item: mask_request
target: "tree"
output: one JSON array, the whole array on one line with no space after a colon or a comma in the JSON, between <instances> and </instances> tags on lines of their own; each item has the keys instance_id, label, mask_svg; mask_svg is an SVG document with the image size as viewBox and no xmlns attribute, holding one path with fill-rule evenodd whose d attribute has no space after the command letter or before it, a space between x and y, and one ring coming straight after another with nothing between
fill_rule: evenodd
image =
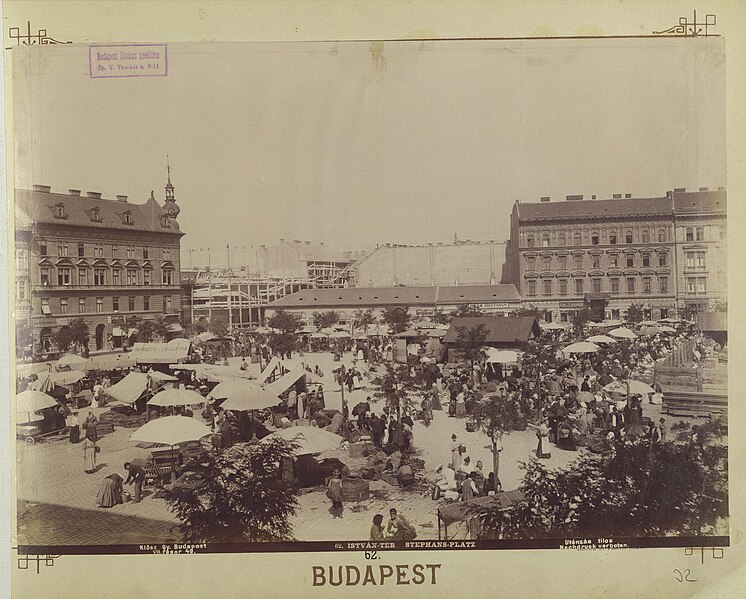
<instances>
[{"instance_id":1,"label":"tree","mask_svg":"<svg viewBox=\"0 0 746 599\"><path fill-rule=\"evenodd\" d=\"M644 318L644 313L642 305L634 303L627 308L626 314L626 321L631 324L635 324L641 322Z\"/></svg>"},{"instance_id":2,"label":"tree","mask_svg":"<svg viewBox=\"0 0 746 599\"><path fill-rule=\"evenodd\" d=\"M63 326L55 332L54 337L55 342L59 350L64 352L68 349L73 342L73 336L71 331L68 326Z\"/></svg>"},{"instance_id":3,"label":"tree","mask_svg":"<svg viewBox=\"0 0 746 599\"><path fill-rule=\"evenodd\" d=\"M490 438L493 457L493 471L497 477L499 473L499 454L501 450L501 439L504 433L515 430L525 430L530 413L531 407L530 401L512 394L506 397L502 397L498 395L490 395L477 401L472 409L472 416L481 430Z\"/></svg>"},{"instance_id":4,"label":"tree","mask_svg":"<svg viewBox=\"0 0 746 599\"><path fill-rule=\"evenodd\" d=\"M228 335L228 325L226 321L221 317L215 316L210 319L208 328L210 332L217 336L222 337Z\"/></svg>"},{"instance_id":5,"label":"tree","mask_svg":"<svg viewBox=\"0 0 746 599\"><path fill-rule=\"evenodd\" d=\"M181 522L181 529L187 542L227 543L292 540L292 529L288 519L297 511L297 490L283 483L281 479L283 464L293 460L294 443L278 438L251 445L242 443L236 445L219 455L205 454L207 475L199 486L181 487L167 492L167 501Z\"/></svg>"},{"instance_id":6,"label":"tree","mask_svg":"<svg viewBox=\"0 0 746 599\"><path fill-rule=\"evenodd\" d=\"M523 306L511 312L511 316L533 316L537 318L541 318L544 314L544 311L532 305L530 306Z\"/></svg>"},{"instance_id":7,"label":"tree","mask_svg":"<svg viewBox=\"0 0 746 599\"><path fill-rule=\"evenodd\" d=\"M29 322L25 320L18 320L16 326L16 351L19 356L23 355L27 348L33 344L33 333L32 328Z\"/></svg>"},{"instance_id":8,"label":"tree","mask_svg":"<svg viewBox=\"0 0 746 599\"><path fill-rule=\"evenodd\" d=\"M487 336L487 332L484 326L480 324L472 327L458 327L457 332L456 347L460 349L464 359L469 360L472 369L475 361L481 356L481 349L484 345Z\"/></svg>"},{"instance_id":9,"label":"tree","mask_svg":"<svg viewBox=\"0 0 746 599\"><path fill-rule=\"evenodd\" d=\"M151 319L143 319L138 326L138 339L144 342L152 342L156 337L165 338L166 336L167 328L164 320L162 316L158 315Z\"/></svg>"},{"instance_id":10,"label":"tree","mask_svg":"<svg viewBox=\"0 0 746 599\"><path fill-rule=\"evenodd\" d=\"M594 536L640 537L680 535L695 536L715 533L718 525L728 516L727 493L727 446L716 441L724 435L725 429L719 421L713 421L697 426L681 423L671 428L679 434L676 439L652 445L645 439L615 443L611 450L599 455L585 453L565 469L549 469L536 460L522 465L526 473L521 488L527 500L506 514L489 508L484 512L486 528L507 538L573 537Z\"/></svg>"},{"instance_id":11,"label":"tree","mask_svg":"<svg viewBox=\"0 0 746 599\"><path fill-rule=\"evenodd\" d=\"M332 326L338 323L340 319L340 313L335 310L331 310L324 312L314 312L312 316L314 326L319 330Z\"/></svg>"},{"instance_id":12,"label":"tree","mask_svg":"<svg viewBox=\"0 0 746 599\"><path fill-rule=\"evenodd\" d=\"M572 322L574 329L575 327L576 334L580 335L583 333L583 329L588 322L592 320L593 314L590 308L585 307L575 312L572 318Z\"/></svg>"},{"instance_id":13,"label":"tree","mask_svg":"<svg viewBox=\"0 0 746 599\"><path fill-rule=\"evenodd\" d=\"M416 380L410 376L410 372L408 366L403 364L386 364L383 373L372 378L371 383L375 389L373 394L376 398L384 400L387 406L398 411L409 402L409 396L416 390Z\"/></svg>"},{"instance_id":14,"label":"tree","mask_svg":"<svg viewBox=\"0 0 746 599\"><path fill-rule=\"evenodd\" d=\"M268 321L269 326L280 331L271 333L269 337L268 342L273 352L289 356L296 350L297 338L296 332L304 325L302 319L298 314L292 313L282 309L278 309L275 313Z\"/></svg>"},{"instance_id":15,"label":"tree","mask_svg":"<svg viewBox=\"0 0 746 599\"><path fill-rule=\"evenodd\" d=\"M389 307L384 309L381 317L384 323L388 325L389 329L392 334L400 333L406 330L409 325L411 316L410 315L407 307L398 307Z\"/></svg>"},{"instance_id":16,"label":"tree","mask_svg":"<svg viewBox=\"0 0 746 599\"><path fill-rule=\"evenodd\" d=\"M82 346L87 344L89 340L89 333L88 326L82 318L73 318L68 324L72 337L72 341Z\"/></svg>"},{"instance_id":17,"label":"tree","mask_svg":"<svg viewBox=\"0 0 746 599\"><path fill-rule=\"evenodd\" d=\"M474 306L467 303L460 306L452 313L453 317L472 317L483 316L486 314L478 306Z\"/></svg>"},{"instance_id":18,"label":"tree","mask_svg":"<svg viewBox=\"0 0 746 599\"><path fill-rule=\"evenodd\" d=\"M293 334L303 327L303 321L300 315L281 309L277 309L273 316L268 319L268 326L272 328L281 330L283 332Z\"/></svg>"},{"instance_id":19,"label":"tree","mask_svg":"<svg viewBox=\"0 0 746 599\"><path fill-rule=\"evenodd\" d=\"M442 308L436 308L433 313L431 320L437 324L449 324L451 321L451 316L445 313Z\"/></svg>"},{"instance_id":20,"label":"tree","mask_svg":"<svg viewBox=\"0 0 746 599\"><path fill-rule=\"evenodd\" d=\"M354 323L357 328L361 328L366 332L368 327L376 322L376 318L375 317L372 309L357 309L354 314Z\"/></svg>"}]
</instances>

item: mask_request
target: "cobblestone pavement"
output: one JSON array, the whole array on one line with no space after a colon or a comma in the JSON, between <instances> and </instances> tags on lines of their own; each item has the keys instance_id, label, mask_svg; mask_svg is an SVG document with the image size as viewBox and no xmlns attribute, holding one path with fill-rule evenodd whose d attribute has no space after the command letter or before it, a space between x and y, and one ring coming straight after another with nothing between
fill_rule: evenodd
<instances>
[{"instance_id":1,"label":"cobblestone pavement","mask_svg":"<svg viewBox=\"0 0 746 599\"><path fill-rule=\"evenodd\" d=\"M152 488L145 488L143 501L137 504L130 502L107 509L96 508L96 494L103 478L115 472L125 476L124 462L146 457L150 451L128 441L133 429L119 428L112 433L101 436L96 474L84 474L82 446L70 444L64 436L47 438L33 445L17 442L18 541L22 544L106 544L179 541L176 518L163 499L154 497ZM322 489L306 490L299 497L299 510L291 520L296 538L300 540L367 540L373 515L381 512L385 517L393 506L416 526L421 539L437 538L437 502L425 495L393 487L382 481L371 481L371 497L364 501L346 504L343 519L333 519L328 511L330 504ZM491 471L492 461L488 439L479 432L466 432L463 420L448 417L445 412L436 411L429 428L417 421L413 430L417 455L425 461L427 475L451 458L449 448L451 433L458 434L473 462L483 461L485 472ZM499 475L505 491L518 487L522 479L520 462L532 459L537 441L531 430L507 434L503 440ZM330 370L338 366L327 352L297 357L312 366L319 364L330 382L325 385L327 407L341 409L341 393L334 385ZM547 446L553 456L544 463L551 467L566 466L580 454ZM344 395L351 407L373 393L364 380L362 387ZM327 455L338 457L354 468L355 462L344 451L336 450ZM645 413L655 419L659 413L659 406L648 406ZM373 401L373 410L381 413L382 403ZM258 375L258 365L251 365L252 372ZM81 421L85 418L87 409L80 412ZM240 364L240 358L232 358L231 363ZM350 365L349 355L342 362ZM94 410L100 414L108 408Z\"/></svg>"}]
</instances>

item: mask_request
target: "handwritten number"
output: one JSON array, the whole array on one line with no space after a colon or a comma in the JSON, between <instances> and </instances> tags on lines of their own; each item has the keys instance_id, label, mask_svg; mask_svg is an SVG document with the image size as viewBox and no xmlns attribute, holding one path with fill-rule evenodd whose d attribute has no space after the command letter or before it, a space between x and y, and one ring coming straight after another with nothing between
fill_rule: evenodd
<instances>
[{"instance_id":1,"label":"handwritten number","mask_svg":"<svg viewBox=\"0 0 746 599\"><path fill-rule=\"evenodd\" d=\"M684 569L682 574L682 571L678 569L674 569L675 576L678 582L696 582L696 579L690 579L691 571L688 569Z\"/></svg>"}]
</instances>

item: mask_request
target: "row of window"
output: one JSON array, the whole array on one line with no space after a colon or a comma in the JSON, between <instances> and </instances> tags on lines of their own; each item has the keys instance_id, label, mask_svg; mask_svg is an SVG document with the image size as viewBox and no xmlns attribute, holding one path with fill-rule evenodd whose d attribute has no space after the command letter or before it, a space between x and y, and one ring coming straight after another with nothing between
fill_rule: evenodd
<instances>
[{"instance_id":1,"label":"row of window","mask_svg":"<svg viewBox=\"0 0 746 599\"><path fill-rule=\"evenodd\" d=\"M53 206L53 212L55 218L62 219L67 219L68 215L64 203L60 202ZM99 207L94 207L86 212L91 222L99 223L103 222ZM128 209L118 214L123 224L133 225L136 224L132 215L132 211ZM166 228L170 228L170 218L166 213L160 216L161 226Z\"/></svg>"},{"instance_id":2,"label":"row of window","mask_svg":"<svg viewBox=\"0 0 746 599\"><path fill-rule=\"evenodd\" d=\"M618 234L616 230L611 230L608 234L608 245L617 245L622 238L625 244L634 244L634 238L633 231L629 229ZM660 228L656 230L643 229L641 233L641 243L650 243L657 233L657 242L665 242L669 239L665 228ZM570 237L562 232L557 233L556 246L566 246L569 240L575 246L579 246L583 245L581 232L577 231ZM601 244L601 234L597 231L592 231L590 238L591 245L597 245ZM541 237L541 247L548 247L551 245L549 233L544 233ZM535 247L536 239L533 234L526 235L526 247ZM698 234L701 228L697 228Z\"/></svg>"},{"instance_id":3,"label":"row of window","mask_svg":"<svg viewBox=\"0 0 746 599\"><path fill-rule=\"evenodd\" d=\"M620 294L620 278L616 277L609 278L610 284L610 291L612 295ZM543 286L542 293L543 296L553 296L553 280L545 280L541 282ZM584 279L574 279L574 287L575 295L581 295L585 293L585 283ZM591 281L591 290L594 294L603 292L602 283L602 278L593 278ZM558 296L568 296L568 279L559 279L558 284L559 287ZM636 277L626 277L626 293L636 293ZM652 293L652 281L651 277L642 277L642 293ZM527 294L529 297L537 295L537 283L534 279L527 282ZM668 277L658 277L658 285L660 293L668 293Z\"/></svg>"},{"instance_id":4,"label":"row of window","mask_svg":"<svg viewBox=\"0 0 746 599\"><path fill-rule=\"evenodd\" d=\"M78 279L76 284L73 280L74 275L72 267L57 267L57 285L64 286L69 286L74 284L86 286L90 284L88 268L76 268ZM126 269L126 285L134 286L141 285L151 285L151 270ZM92 285L97 286L107 285L107 268L93 268L93 274ZM161 271L161 285L169 286L174 284L173 270L165 269ZM47 286L51 285L50 267L40 267L40 284ZM111 285L117 286L122 284L121 269L111 269ZM142 271L142 283L140 275Z\"/></svg>"},{"instance_id":5,"label":"row of window","mask_svg":"<svg viewBox=\"0 0 746 599\"><path fill-rule=\"evenodd\" d=\"M111 258L141 259L146 260L150 259L150 255L153 248L146 246L139 248L132 246L127 246L124 248L126 256L119 256L119 247L114 244L111 247ZM84 242L77 242L77 256L81 258L88 256L95 258L104 258L104 244L92 244L92 254L86 254L88 247ZM66 243L57 243L57 256L62 257L69 257L69 245ZM47 241L40 241L39 247L40 255L44 257L49 255L49 247ZM171 260L171 247L162 247L162 260Z\"/></svg>"},{"instance_id":6,"label":"row of window","mask_svg":"<svg viewBox=\"0 0 746 599\"><path fill-rule=\"evenodd\" d=\"M666 228L651 229L644 228L641 232L640 243L649 243L655 238L662 243L668 240ZM615 245L621 242L628 244L634 244L634 235L631 229L618 232L612 229L608 234L608 245ZM570 238L563 232L557 233L556 246L566 246L570 239L575 247L583 245L581 232L575 231ZM704 227L685 227L685 241L689 242L706 240ZM602 237L598 231L592 231L590 237L590 245L598 245L602 244ZM551 242L549 233L543 233L540 239L542 247L549 247ZM537 238L532 234L527 234L526 239L526 247L535 247ZM721 239L725 232L721 229Z\"/></svg>"},{"instance_id":7,"label":"row of window","mask_svg":"<svg viewBox=\"0 0 746 599\"><path fill-rule=\"evenodd\" d=\"M69 298L60 298L59 313L63 315L69 313ZM52 313L49 302L49 298L42 298L41 303L41 313L44 315L51 315ZM124 302L120 302L121 298L113 296L111 312L119 312ZM126 305L129 312L136 311L136 296L128 296ZM104 312L104 297L97 297L95 300L95 312L100 313ZM78 298L78 313L88 313L86 298ZM151 310L151 300L150 296L144 296L142 311L147 311ZM164 296L164 311L169 312L171 308L171 304L172 300L171 296Z\"/></svg>"},{"instance_id":8,"label":"row of window","mask_svg":"<svg viewBox=\"0 0 746 599\"><path fill-rule=\"evenodd\" d=\"M580 255L578 256L573 256L573 269L582 270L584 266L584 256ZM552 258L548 256L542 257L542 271L547 271L551 270L552 264ZM609 255L609 267L616 268L620 266L619 255ZM558 265L557 268L561 270L567 270L567 256L557 256ZM668 267L667 254L662 253L658 255L658 267ZM530 256L526 258L528 271L532 271L536 270L536 258ZM649 253L642 253L642 267L651 267L651 257ZM626 254L624 260L627 267L635 267L635 257L631 254ZM597 269L601 268L601 256L592 256L592 263L591 268ZM704 252L702 257L704 262Z\"/></svg>"}]
</instances>

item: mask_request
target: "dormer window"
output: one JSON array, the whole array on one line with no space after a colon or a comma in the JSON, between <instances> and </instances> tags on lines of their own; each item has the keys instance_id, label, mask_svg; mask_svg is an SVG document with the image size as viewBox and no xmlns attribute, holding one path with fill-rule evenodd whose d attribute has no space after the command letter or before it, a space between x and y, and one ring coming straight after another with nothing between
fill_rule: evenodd
<instances>
[{"instance_id":1,"label":"dormer window","mask_svg":"<svg viewBox=\"0 0 746 599\"><path fill-rule=\"evenodd\" d=\"M134 224L131 211L127 210L122 213L122 219L125 225L126 224L130 224L128 225Z\"/></svg>"},{"instance_id":2,"label":"dormer window","mask_svg":"<svg viewBox=\"0 0 746 599\"><path fill-rule=\"evenodd\" d=\"M59 218L63 219L68 217L67 216L65 209L64 203L60 202L61 203L56 204L53 209L55 218Z\"/></svg>"},{"instance_id":3,"label":"dormer window","mask_svg":"<svg viewBox=\"0 0 746 599\"><path fill-rule=\"evenodd\" d=\"M101 222L101 218L100 211L98 207L94 207L94 208L90 210L89 215L91 221L94 222Z\"/></svg>"},{"instance_id":4,"label":"dormer window","mask_svg":"<svg viewBox=\"0 0 746 599\"><path fill-rule=\"evenodd\" d=\"M165 228L170 228L171 226L170 219L168 215L162 215L161 218L161 226Z\"/></svg>"}]
</instances>

